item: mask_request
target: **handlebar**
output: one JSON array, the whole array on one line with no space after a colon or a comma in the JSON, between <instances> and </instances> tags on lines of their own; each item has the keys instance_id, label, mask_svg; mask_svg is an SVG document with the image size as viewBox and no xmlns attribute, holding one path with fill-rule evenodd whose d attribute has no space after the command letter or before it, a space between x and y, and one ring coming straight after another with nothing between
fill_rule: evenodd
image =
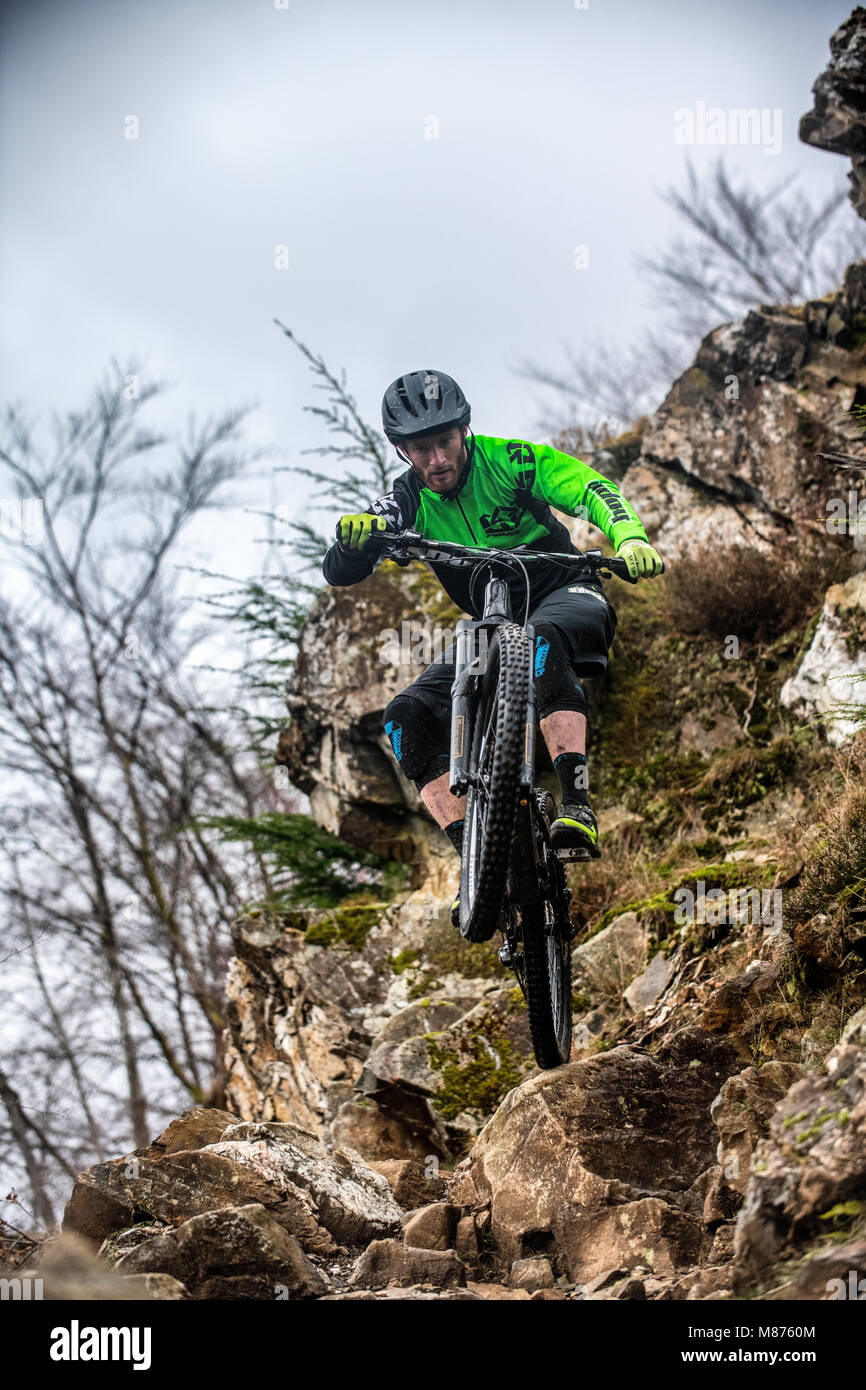
<instances>
[{"instance_id":1,"label":"handlebar","mask_svg":"<svg viewBox=\"0 0 866 1390\"><path fill-rule=\"evenodd\" d=\"M465 546L452 542L428 540L412 530L397 531L385 530L372 535L363 547L363 551L371 554L376 553L403 565L407 564L413 559L442 563L456 567L471 567L492 561L507 563L514 559L524 562L541 562L558 564L585 573L597 574L604 578L615 576L633 584L639 582L629 574L627 562L617 557L606 556L600 549L570 553L534 551L523 545L504 550L492 547Z\"/></svg>"}]
</instances>

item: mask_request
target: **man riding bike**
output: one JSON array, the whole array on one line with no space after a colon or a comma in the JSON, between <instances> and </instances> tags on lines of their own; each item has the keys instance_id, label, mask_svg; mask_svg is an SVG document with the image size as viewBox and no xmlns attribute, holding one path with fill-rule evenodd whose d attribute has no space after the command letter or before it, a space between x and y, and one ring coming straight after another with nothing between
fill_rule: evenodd
<instances>
[{"instance_id":1,"label":"man riding bike","mask_svg":"<svg viewBox=\"0 0 866 1390\"><path fill-rule=\"evenodd\" d=\"M635 512L616 485L583 462L548 446L475 434L469 429L470 407L459 385L445 373L415 371L399 378L387 389L382 404L383 431L408 466L387 494L370 503L365 513L342 516L322 567L327 583L336 586L358 583L372 573L376 561L362 549L378 529L412 529L425 538L506 549L526 545L535 550L577 554L566 527L552 515L551 508L587 518L606 534L634 578L661 574L664 565ZM535 630L534 673L539 724L561 784L562 808L550 831L555 848L585 848L593 858L599 856L597 823L587 795L586 700L578 675L603 673L616 628L616 614L597 578L570 580L555 563L533 565L528 618ZM449 789L450 696L456 649L452 645L387 706L383 725L401 770L414 783L428 811L461 855L465 797L453 797ZM432 562L428 566L457 606L477 620L482 594L470 597L467 571ZM522 615L526 586L518 579L512 586L513 613ZM459 919L456 901L451 920Z\"/></svg>"}]
</instances>

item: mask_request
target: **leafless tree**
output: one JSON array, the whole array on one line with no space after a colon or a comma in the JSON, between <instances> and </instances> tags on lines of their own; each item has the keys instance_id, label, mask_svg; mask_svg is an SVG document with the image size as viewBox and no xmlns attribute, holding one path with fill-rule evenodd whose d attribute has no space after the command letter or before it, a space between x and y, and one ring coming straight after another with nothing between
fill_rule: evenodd
<instances>
[{"instance_id":1,"label":"leafless tree","mask_svg":"<svg viewBox=\"0 0 866 1390\"><path fill-rule=\"evenodd\" d=\"M721 159L703 176L687 161L684 187L670 187L660 195L686 229L656 256L640 258L638 264L651 289L659 324L623 350L600 344L563 351L564 367L553 369L526 359L517 366L523 376L554 394L539 424L550 434L564 432L594 445L628 427L635 418L655 408L673 380L688 367L702 338L717 325L736 320L755 305L794 303L826 294L839 284L846 266L866 254L866 229L849 208L845 186L815 201L795 186L797 176L790 176L761 191L732 176Z\"/></svg>"},{"instance_id":2,"label":"leafless tree","mask_svg":"<svg viewBox=\"0 0 866 1390\"><path fill-rule=\"evenodd\" d=\"M686 226L688 235L676 238L660 256L643 259L640 264L656 285L658 304L666 311L669 327L693 345L713 327L738 318L756 304L791 304L823 295L838 286L846 266L866 252L866 230L850 209L844 185L817 202L795 186L797 175L789 175L765 190L752 189L743 179L736 185L720 157L709 174L702 179L688 161L684 189L668 188L662 198Z\"/></svg>"},{"instance_id":3,"label":"leafless tree","mask_svg":"<svg viewBox=\"0 0 866 1390\"><path fill-rule=\"evenodd\" d=\"M54 421L50 448L44 449L20 408L7 409L0 433L0 462L6 474L4 539L9 557L0 607L0 770L4 787L0 890L6 906L4 968L17 984L12 1028L2 1044L0 1158L27 1177L40 1220L48 1222L50 1179L127 1142L148 1143L152 1113L161 1118L184 1096L198 1102L220 1096L224 976L231 921L252 887L268 887L265 863L212 842L200 821L229 810L246 816L268 800L269 784L242 750L221 699L207 699L193 658L207 628L194 617L193 600L180 595L172 568L178 542L191 520L223 502L225 485L241 477L250 459L240 443L241 412L231 412L170 439L146 423L159 387L116 363L85 409Z\"/></svg>"}]
</instances>

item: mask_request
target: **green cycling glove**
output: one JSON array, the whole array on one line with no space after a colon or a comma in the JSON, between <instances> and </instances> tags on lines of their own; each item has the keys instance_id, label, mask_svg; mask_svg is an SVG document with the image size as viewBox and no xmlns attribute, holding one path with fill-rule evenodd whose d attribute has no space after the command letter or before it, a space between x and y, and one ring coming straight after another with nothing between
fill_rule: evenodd
<instances>
[{"instance_id":1,"label":"green cycling glove","mask_svg":"<svg viewBox=\"0 0 866 1390\"><path fill-rule=\"evenodd\" d=\"M626 561L632 579L643 577L651 577L664 572L664 565L661 555L653 546L643 541L633 539L622 542L617 551L617 555Z\"/></svg>"},{"instance_id":2,"label":"green cycling glove","mask_svg":"<svg viewBox=\"0 0 866 1390\"><path fill-rule=\"evenodd\" d=\"M387 530L387 524L384 518L368 513L349 515L341 517L337 527L337 541L343 549L353 551L360 551L377 530Z\"/></svg>"}]
</instances>

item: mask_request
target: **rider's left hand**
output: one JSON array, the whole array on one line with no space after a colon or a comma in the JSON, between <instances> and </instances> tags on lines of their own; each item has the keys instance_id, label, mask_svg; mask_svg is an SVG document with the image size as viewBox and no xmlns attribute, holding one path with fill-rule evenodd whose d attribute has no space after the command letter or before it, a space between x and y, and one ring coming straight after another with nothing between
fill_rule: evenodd
<instances>
[{"instance_id":1,"label":"rider's left hand","mask_svg":"<svg viewBox=\"0 0 866 1390\"><path fill-rule=\"evenodd\" d=\"M642 541L633 539L624 541L618 548L617 555L626 561L632 580L641 577L652 577L663 572L664 564L660 553L651 545Z\"/></svg>"}]
</instances>

